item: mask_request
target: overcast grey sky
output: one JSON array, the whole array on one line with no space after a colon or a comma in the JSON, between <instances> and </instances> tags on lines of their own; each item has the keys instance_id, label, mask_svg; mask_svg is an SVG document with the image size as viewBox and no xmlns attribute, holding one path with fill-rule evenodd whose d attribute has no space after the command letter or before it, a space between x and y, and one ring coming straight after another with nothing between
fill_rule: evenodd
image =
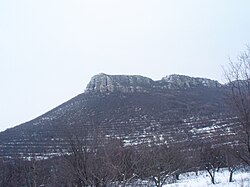
<instances>
[{"instance_id":1,"label":"overcast grey sky","mask_svg":"<svg viewBox=\"0 0 250 187\"><path fill-rule=\"evenodd\" d=\"M175 73L201 77L205 77L222 81L222 65L227 64L229 55L234 58L250 42L250 0L134 0L20 0L0 0L0 84L1 88L0 97L0 131L32 119L42 114L73 97L83 92L88 82L93 75L102 72L109 74L138 74L149 77L155 80L160 79L164 76Z\"/></svg>"}]
</instances>

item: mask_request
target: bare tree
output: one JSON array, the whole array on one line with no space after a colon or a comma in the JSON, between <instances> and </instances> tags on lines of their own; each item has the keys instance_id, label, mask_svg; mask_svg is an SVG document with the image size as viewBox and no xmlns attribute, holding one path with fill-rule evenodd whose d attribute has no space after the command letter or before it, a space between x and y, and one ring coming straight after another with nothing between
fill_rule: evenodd
<instances>
[{"instance_id":1,"label":"bare tree","mask_svg":"<svg viewBox=\"0 0 250 187\"><path fill-rule=\"evenodd\" d=\"M174 175L180 172L183 165L184 165L182 161L178 159L178 155L180 155L178 148L170 148L166 146L168 145L154 145L151 147L145 148L142 156L143 158L138 165L137 170L138 168L138 175L143 179L151 179L154 183L156 187L162 187L167 181L171 179L174 180Z\"/></svg>"},{"instance_id":2,"label":"bare tree","mask_svg":"<svg viewBox=\"0 0 250 187\"><path fill-rule=\"evenodd\" d=\"M230 59L228 67L224 69L226 79L229 82L228 85L230 87L230 91L229 100L234 110L235 114L238 118L239 119L239 123L238 123L242 129L245 135L245 139L244 139L243 143L246 149L246 155L240 155L241 159L250 166L250 47L248 46L247 45L247 49L239 54L238 59L234 61Z\"/></svg>"},{"instance_id":3,"label":"bare tree","mask_svg":"<svg viewBox=\"0 0 250 187\"><path fill-rule=\"evenodd\" d=\"M77 136L75 132L73 136L69 136L72 131L68 131L67 134L69 138L67 142L68 142L68 149L67 153L64 157L66 162L64 162L64 167L71 171L68 175L70 183L75 185L79 187L91 186L100 187L104 187L111 183L114 185L118 184L120 186L126 186L127 183L135 177L133 171L135 164L136 159L134 152L134 148L124 147L123 143L119 140L115 138L110 138L108 139L99 132L98 129L94 129L89 137L87 133Z\"/></svg>"},{"instance_id":4,"label":"bare tree","mask_svg":"<svg viewBox=\"0 0 250 187\"><path fill-rule=\"evenodd\" d=\"M119 140L115 139L110 139L106 145L104 146L105 158L105 163L109 171L111 171L110 173L113 179L113 185L118 186L126 187L134 178L138 177L135 171L137 164L141 158L138 152L135 147L129 146L125 147L123 143Z\"/></svg>"},{"instance_id":5,"label":"bare tree","mask_svg":"<svg viewBox=\"0 0 250 187\"><path fill-rule=\"evenodd\" d=\"M233 182L233 176L234 172L237 170L237 166L241 163L239 163L239 159L236 158L235 151L232 147L226 146L224 149L225 159L226 165L230 174L229 175L229 182Z\"/></svg>"},{"instance_id":6,"label":"bare tree","mask_svg":"<svg viewBox=\"0 0 250 187\"><path fill-rule=\"evenodd\" d=\"M70 146L70 151L68 154L70 155L65 155L65 157L64 157L68 164L68 166L71 171L72 172L75 179L75 185L78 187L85 187L89 185L90 185L89 180L89 168L90 152L88 151L88 147L85 141L81 139L76 136L74 136L69 140Z\"/></svg>"},{"instance_id":7,"label":"bare tree","mask_svg":"<svg viewBox=\"0 0 250 187\"><path fill-rule=\"evenodd\" d=\"M215 178L216 172L218 172L221 167L225 166L225 159L223 154L221 150L218 148L204 147L201 154L201 161L202 159L204 169L207 171L211 179L211 181L214 185L215 183Z\"/></svg>"}]
</instances>

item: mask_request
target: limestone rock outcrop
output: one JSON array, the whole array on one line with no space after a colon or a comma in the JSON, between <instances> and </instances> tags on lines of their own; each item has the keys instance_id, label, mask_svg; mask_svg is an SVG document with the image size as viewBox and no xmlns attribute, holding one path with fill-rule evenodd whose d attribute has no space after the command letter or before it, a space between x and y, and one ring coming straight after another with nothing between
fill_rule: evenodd
<instances>
[{"instance_id":1,"label":"limestone rock outcrop","mask_svg":"<svg viewBox=\"0 0 250 187\"><path fill-rule=\"evenodd\" d=\"M174 75L170 75L163 78L162 79L161 81L169 84L170 88L187 88L200 87L204 87L213 88L222 87L222 85L217 81L209 79L203 78L189 77L189 76L173 74Z\"/></svg>"},{"instance_id":2,"label":"limestone rock outcrop","mask_svg":"<svg viewBox=\"0 0 250 187\"><path fill-rule=\"evenodd\" d=\"M117 92L115 91L126 93L140 92L144 92L146 88L152 86L154 81L152 79L145 77L137 75L109 75L102 73L92 77L91 80L87 86L86 91L87 92L92 92L92 91L104 93L102 92Z\"/></svg>"},{"instance_id":3,"label":"limestone rock outcrop","mask_svg":"<svg viewBox=\"0 0 250 187\"><path fill-rule=\"evenodd\" d=\"M143 92L147 92L153 89L185 89L197 87L202 87L215 88L223 86L217 81L204 78L196 78L183 75L179 75L175 74L167 76L158 81L154 81L149 78L137 75L109 75L102 73L92 77L91 80L87 86L86 92L96 92L100 93L119 92L126 93Z\"/></svg>"}]
</instances>

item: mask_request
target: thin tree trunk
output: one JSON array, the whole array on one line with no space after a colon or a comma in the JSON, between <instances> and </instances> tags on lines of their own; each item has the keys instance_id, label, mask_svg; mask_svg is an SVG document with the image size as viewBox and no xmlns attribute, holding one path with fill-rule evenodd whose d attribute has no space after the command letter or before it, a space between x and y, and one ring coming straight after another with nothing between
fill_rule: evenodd
<instances>
[{"instance_id":1,"label":"thin tree trunk","mask_svg":"<svg viewBox=\"0 0 250 187\"><path fill-rule=\"evenodd\" d=\"M231 170L230 173L229 182L232 182L233 180L232 181L233 173Z\"/></svg>"}]
</instances>

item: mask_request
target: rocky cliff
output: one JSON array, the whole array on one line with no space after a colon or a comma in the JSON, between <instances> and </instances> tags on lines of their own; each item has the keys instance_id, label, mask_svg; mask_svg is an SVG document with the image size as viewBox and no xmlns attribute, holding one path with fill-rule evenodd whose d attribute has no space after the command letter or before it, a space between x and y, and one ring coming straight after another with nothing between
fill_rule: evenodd
<instances>
[{"instance_id":1,"label":"rocky cliff","mask_svg":"<svg viewBox=\"0 0 250 187\"><path fill-rule=\"evenodd\" d=\"M125 93L134 92L141 92L145 91L145 88L150 87L152 86L153 80L149 78L137 75L109 75L102 73L91 78L91 80L87 86L86 91L86 92L90 92L94 91L103 93L104 92L121 92Z\"/></svg>"},{"instance_id":2,"label":"rocky cliff","mask_svg":"<svg viewBox=\"0 0 250 187\"><path fill-rule=\"evenodd\" d=\"M205 78L201 78L191 77L183 75L180 75L174 74L172 75L167 76L163 78L162 78L161 82L166 83L169 85L169 88L189 88L200 87L204 87L213 88L222 87L222 84L221 84L217 81Z\"/></svg>"},{"instance_id":3,"label":"rocky cliff","mask_svg":"<svg viewBox=\"0 0 250 187\"><path fill-rule=\"evenodd\" d=\"M87 86L86 92L98 92L102 93L109 92L119 92L126 93L143 92L147 92L151 89L159 88L162 89L184 89L198 87L206 87L211 88L222 87L222 85L217 81L212 80L204 78L197 78L181 75L175 75L177 74L167 76L158 81L154 81L149 78L137 75L109 75L102 73L92 77L91 80Z\"/></svg>"}]
</instances>

